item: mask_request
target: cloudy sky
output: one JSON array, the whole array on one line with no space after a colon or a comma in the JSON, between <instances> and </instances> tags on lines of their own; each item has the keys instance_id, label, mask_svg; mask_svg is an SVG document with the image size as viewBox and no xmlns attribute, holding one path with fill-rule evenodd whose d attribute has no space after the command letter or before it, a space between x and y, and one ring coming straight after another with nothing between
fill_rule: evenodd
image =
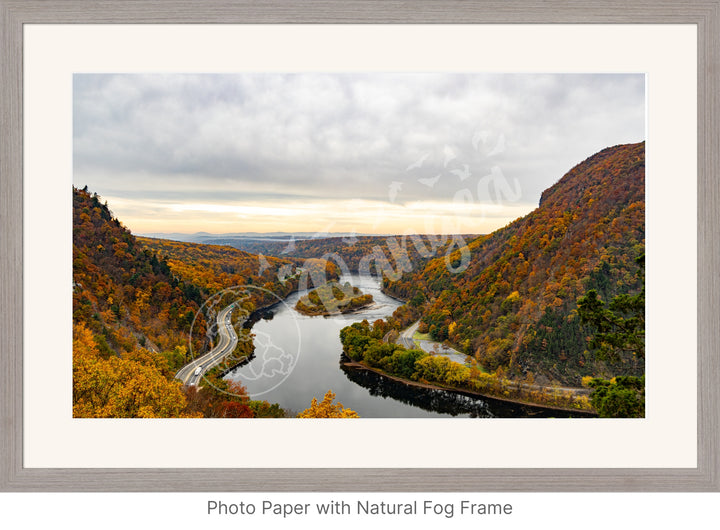
<instances>
[{"instance_id":1,"label":"cloudy sky","mask_svg":"<svg viewBox=\"0 0 720 530\"><path fill-rule=\"evenodd\" d=\"M367 74L258 74L143 75L74 74L74 185L91 189L106 199L113 213L136 234L163 232L240 232L487 233L536 208L541 193L574 165L607 146L645 140L645 76L629 74Z\"/></svg>"}]
</instances>

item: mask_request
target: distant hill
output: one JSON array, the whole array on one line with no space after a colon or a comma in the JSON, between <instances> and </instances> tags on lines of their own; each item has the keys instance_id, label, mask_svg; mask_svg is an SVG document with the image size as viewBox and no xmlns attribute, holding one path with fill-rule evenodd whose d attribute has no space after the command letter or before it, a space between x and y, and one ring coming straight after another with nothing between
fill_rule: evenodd
<instances>
[{"instance_id":1,"label":"distant hill","mask_svg":"<svg viewBox=\"0 0 720 530\"><path fill-rule=\"evenodd\" d=\"M347 267L348 272L410 271L422 266L430 259L439 255L444 255L449 247L456 243L451 236L426 235L408 236L386 235L358 235L350 233L286 233L282 232L266 233L249 232L245 233L210 234L203 232L192 234L168 233L144 234L150 240L169 240L231 247L253 254L278 257L295 261L310 258L320 259L331 256L333 261L341 267ZM463 241L473 240L478 235L462 235Z\"/></svg>"},{"instance_id":2,"label":"distant hill","mask_svg":"<svg viewBox=\"0 0 720 530\"><path fill-rule=\"evenodd\" d=\"M171 241L171 240L136 237L137 241L142 247L150 250L166 260L173 274L183 280L193 282L210 294L232 287L249 285L263 288L268 296L263 296L261 291L253 291L256 305L268 305L277 302L277 298L268 293L273 293L282 299L298 287L300 270L306 271L312 276L310 269L317 269L324 278L337 279L338 268L334 264L321 260L282 259L277 257L256 255L225 245Z\"/></svg>"},{"instance_id":3,"label":"distant hill","mask_svg":"<svg viewBox=\"0 0 720 530\"><path fill-rule=\"evenodd\" d=\"M137 234L138 236L186 242L213 244L222 244L217 241L230 241L234 240L263 241L273 240L282 241L312 239L322 239L330 237L351 237L356 234L348 233L286 232L239 232L214 234L206 232L184 233L175 232L171 233L157 232L159 233L147 233Z\"/></svg>"},{"instance_id":4,"label":"distant hill","mask_svg":"<svg viewBox=\"0 0 720 530\"><path fill-rule=\"evenodd\" d=\"M331 259L352 273L364 272L378 273L383 272L390 276L422 268L430 259L444 254L459 241L469 241L477 236L461 236L455 240L453 236L431 235L418 235L412 236L392 235L390 236L368 236L334 237L278 242L242 240L228 240L223 243L252 252L278 256L285 258L324 258Z\"/></svg>"},{"instance_id":5,"label":"distant hill","mask_svg":"<svg viewBox=\"0 0 720 530\"><path fill-rule=\"evenodd\" d=\"M644 367L630 358L612 366L598 362L586 348L590 331L579 324L576 299L590 289L596 289L606 301L618 293L636 293L643 285L635 259L645 251L645 147L643 142L604 149L573 168L554 185L545 191L536 210L488 236L478 238L467 244L472 254L468 267L460 273L450 273L443 257L429 261L422 270L405 274L397 281L385 280L387 292L422 303L422 324L436 340L448 341L457 348L476 357L485 368L522 376L531 371L538 380L578 385L583 375L641 374ZM457 252L449 257L452 263L459 260Z\"/></svg>"},{"instance_id":6,"label":"distant hill","mask_svg":"<svg viewBox=\"0 0 720 530\"><path fill-rule=\"evenodd\" d=\"M212 293L228 287L249 284L263 285L271 283L270 290L284 291L278 280L278 270L287 265L288 275L295 269L292 262L272 257L264 258L227 246L192 243L142 237L136 237L138 243L144 248L149 249L166 260L172 272L180 278L191 281Z\"/></svg>"}]
</instances>

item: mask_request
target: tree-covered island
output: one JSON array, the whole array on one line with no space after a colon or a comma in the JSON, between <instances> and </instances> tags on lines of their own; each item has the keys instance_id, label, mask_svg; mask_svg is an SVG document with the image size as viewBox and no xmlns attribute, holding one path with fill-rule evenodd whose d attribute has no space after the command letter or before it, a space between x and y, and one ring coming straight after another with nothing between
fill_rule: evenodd
<instances>
[{"instance_id":1,"label":"tree-covered island","mask_svg":"<svg viewBox=\"0 0 720 530\"><path fill-rule=\"evenodd\" d=\"M332 281L310 291L299 299L295 307L297 311L303 314L311 316L323 315L323 316L335 314L352 312L367 306L373 303L373 295L365 294L358 288L353 286L348 282L341 284L335 281Z\"/></svg>"}]
</instances>

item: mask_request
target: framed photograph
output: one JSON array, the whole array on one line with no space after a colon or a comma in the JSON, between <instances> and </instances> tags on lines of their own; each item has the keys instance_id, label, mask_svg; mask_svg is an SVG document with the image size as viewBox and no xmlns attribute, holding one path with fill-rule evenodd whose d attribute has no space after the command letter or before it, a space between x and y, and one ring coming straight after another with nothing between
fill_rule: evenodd
<instances>
[{"instance_id":1,"label":"framed photograph","mask_svg":"<svg viewBox=\"0 0 720 530\"><path fill-rule=\"evenodd\" d=\"M718 2L637 2L629 9L608 1L586 5L421 0L407 7L373 1L254 4L250 1L117 3L2 1L2 243L1 485L7 491L604 491L718 491L718 390L711 377L718 372L717 290L718 163ZM199 451L211 439L218 449Z\"/></svg>"}]
</instances>

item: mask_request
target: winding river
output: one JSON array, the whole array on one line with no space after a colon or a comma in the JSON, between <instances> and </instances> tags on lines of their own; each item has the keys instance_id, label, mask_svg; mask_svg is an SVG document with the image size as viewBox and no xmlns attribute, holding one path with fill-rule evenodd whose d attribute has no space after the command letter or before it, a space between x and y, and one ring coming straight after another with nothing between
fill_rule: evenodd
<instances>
[{"instance_id":1,"label":"winding river","mask_svg":"<svg viewBox=\"0 0 720 530\"><path fill-rule=\"evenodd\" d=\"M328 389L336 393L336 400L365 418L470 417L559 417L568 415L561 412L489 399L483 399L455 392L411 386L371 372L341 364L342 347L338 333L343 327L366 319L370 322L390 316L401 302L382 293L379 282L375 277L354 275L340 278L341 282L347 281L374 297L375 304L354 313L326 317L318 316L305 316L295 311L294 305L307 291L296 292L272 309L272 315L255 323L252 329L256 347L255 355L250 362L229 372L225 377L244 385L253 399L262 399L274 403L295 414L309 407L313 396L320 401Z\"/></svg>"}]
</instances>

